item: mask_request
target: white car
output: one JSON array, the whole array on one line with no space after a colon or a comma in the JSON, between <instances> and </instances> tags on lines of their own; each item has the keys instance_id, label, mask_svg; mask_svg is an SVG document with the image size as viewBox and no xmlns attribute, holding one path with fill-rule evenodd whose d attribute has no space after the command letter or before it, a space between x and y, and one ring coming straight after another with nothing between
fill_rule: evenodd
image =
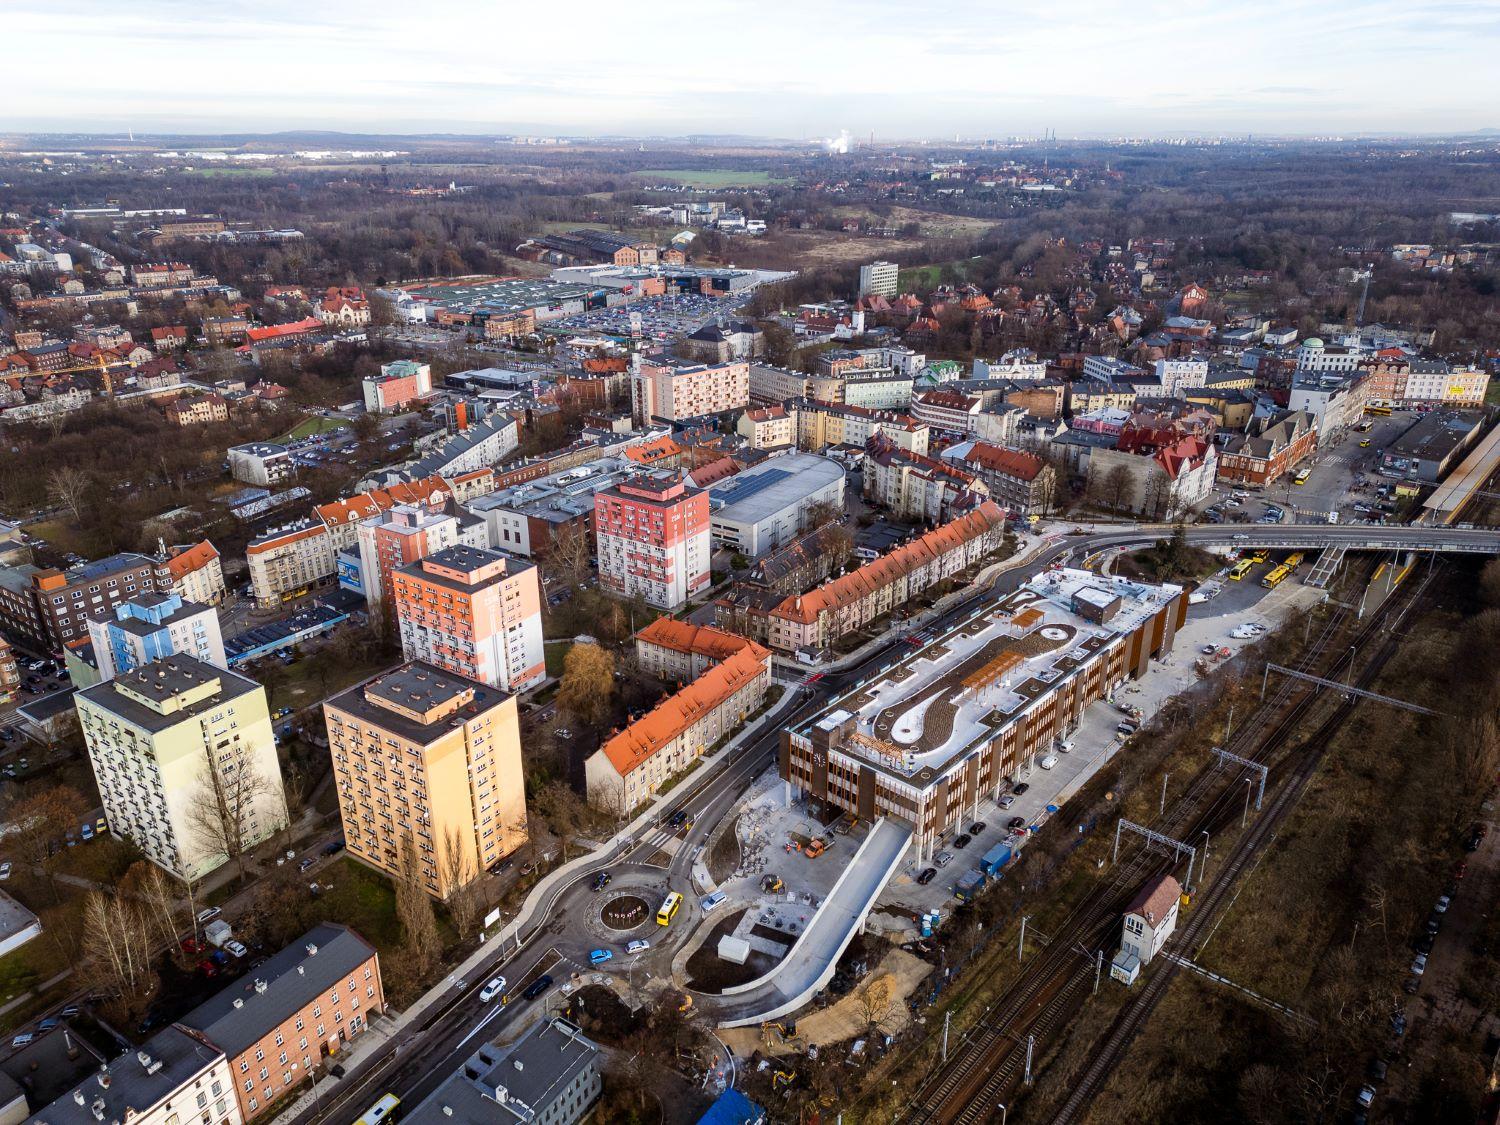
<instances>
[{"instance_id":1,"label":"white car","mask_svg":"<svg viewBox=\"0 0 1500 1125\"><path fill-rule=\"evenodd\" d=\"M492 979L480 992L480 998L482 1002L488 1003L505 991L506 981L503 976Z\"/></svg>"},{"instance_id":2,"label":"white car","mask_svg":"<svg viewBox=\"0 0 1500 1125\"><path fill-rule=\"evenodd\" d=\"M0 881L9 879L12 871L12 864L9 862L0 863Z\"/></svg>"},{"instance_id":3,"label":"white car","mask_svg":"<svg viewBox=\"0 0 1500 1125\"><path fill-rule=\"evenodd\" d=\"M1419 977L1424 974L1427 962L1427 954L1418 954L1411 966L1410 970L1412 974Z\"/></svg>"},{"instance_id":4,"label":"white car","mask_svg":"<svg viewBox=\"0 0 1500 1125\"><path fill-rule=\"evenodd\" d=\"M196 920L199 925L202 925L221 915L221 909L217 907L210 907L199 912L196 916Z\"/></svg>"},{"instance_id":5,"label":"white car","mask_svg":"<svg viewBox=\"0 0 1500 1125\"><path fill-rule=\"evenodd\" d=\"M227 953L237 958L245 958L248 954L248 949L240 942L236 940L232 940L225 943L224 948Z\"/></svg>"},{"instance_id":6,"label":"white car","mask_svg":"<svg viewBox=\"0 0 1500 1125\"><path fill-rule=\"evenodd\" d=\"M1065 739L1058 743L1058 750L1063 753L1068 753L1072 751L1075 744L1073 740L1069 739Z\"/></svg>"},{"instance_id":7,"label":"white car","mask_svg":"<svg viewBox=\"0 0 1500 1125\"><path fill-rule=\"evenodd\" d=\"M642 939L638 939L629 942L627 946L627 954L637 954L649 950L650 946L649 940Z\"/></svg>"},{"instance_id":8,"label":"white car","mask_svg":"<svg viewBox=\"0 0 1500 1125\"><path fill-rule=\"evenodd\" d=\"M1051 754L1047 754L1041 758L1038 764L1043 770L1050 770L1054 768L1058 761L1057 757Z\"/></svg>"}]
</instances>

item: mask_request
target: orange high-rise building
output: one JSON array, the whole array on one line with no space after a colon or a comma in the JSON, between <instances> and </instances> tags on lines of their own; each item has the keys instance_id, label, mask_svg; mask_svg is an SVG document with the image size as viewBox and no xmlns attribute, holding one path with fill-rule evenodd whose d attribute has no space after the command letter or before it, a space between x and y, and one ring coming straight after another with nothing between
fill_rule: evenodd
<instances>
[{"instance_id":1,"label":"orange high-rise building","mask_svg":"<svg viewBox=\"0 0 1500 1125\"><path fill-rule=\"evenodd\" d=\"M403 651L408 659L425 661L452 672L510 692L522 692L545 679L540 586L535 565L490 549L462 545L447 548L393 572L390 584Z\"/></svg>"},{"instance_id":2,"label":"orange high-rise building","mask_svg":"<svg viewBox=\"0 0 1500 1125\"><path fill-rule=\"evenodd\" d=\"M423 663L411 662L378 676L323 703L345 840L352 856L394 877L401 877L409 848L415 853L418 880L431 895L442 900L522 845L527 839L524 783L515 697Z\"/></svg>"}]
</instances>

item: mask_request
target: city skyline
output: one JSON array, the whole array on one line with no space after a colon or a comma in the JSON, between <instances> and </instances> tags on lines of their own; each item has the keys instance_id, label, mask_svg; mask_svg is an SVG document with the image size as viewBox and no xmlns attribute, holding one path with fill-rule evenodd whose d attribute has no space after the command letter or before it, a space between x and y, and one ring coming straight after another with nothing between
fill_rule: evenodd
<instances>
[{"instance_id":1,"label":"city skyline","mask_svg":"<svg viewBox=\"0 0 1500 1125\"><path fill-rule=\"evenodd\" d=\"M676 14L587 1L571 10L570 25L587 33L558 35L550 9L508 11L496 36L455 34L475 17L452 0L436 0L414 21L408 8L331 0L313 21L284 0L204 11L181 0L150 0L102 18L88 0L18 0L7 21L19 51L7 130L38 132L214 132L322 130L357 132L662 136L703 133L814 140L848 130L857 138L985 137L1057 133L1078 136L1263 133L1281 135L1466 133L1500 126L1483 79L1500 30L1495 7L1479 3L1324 5L1314 12L1282 0L1191 12L1161 3L1138 8L1124 24L1118 9L1093 0L1062 15L1001 4L981 10L944 0L920 14L884 1L817 8L725 0L688 28ZM1391 80L1408 65L1422 68L1422 83ZM69 59L68 82L55 82L57 59Z\"/></svg>"}]
</instances>

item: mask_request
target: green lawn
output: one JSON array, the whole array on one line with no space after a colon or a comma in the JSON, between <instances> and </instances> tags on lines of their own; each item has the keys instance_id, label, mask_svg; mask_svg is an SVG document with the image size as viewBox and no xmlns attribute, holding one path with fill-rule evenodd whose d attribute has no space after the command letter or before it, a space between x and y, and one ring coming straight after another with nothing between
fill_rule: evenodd
<instances>
[{"instance_id":1,"label":"green lawn","mask_svg":"<svg viewBox=\"0 0 1500 1125\"><path fill-rule=\"evenodd\" d=\"M967 259L959 259L947 262L899 270L898 287L901 292L914 292L920 294L929 292L943 282L945 269L951 267L961 281L966 276L969 263Z\"/></svg>"},{"instance_id":2,"label":"green lawn","mask_svg":"<svg viewBox=\"0 0 1500 1125\"><path fill-rule=\"evenodd\" d=\"M712 189L739 186L758 186L773 183L786 183L791 181L781 177L773 177L764 170L742 171L725 169L713 170L680 170L650 170L631 173L636 177L660 181L671 181L689 186Z\"/></svg>"},{"instance_id":3,"label":"green lawn","mask_svg":"<svg viewBox=\"0 0 1500 1125\"><path fill-rule=\"evenodd\" d=\"M306 419L286 434L276 439L279 444L321 433L332 431L347 423L343 420L314 416Z\"/></svg>"},{"instance_id":4,"label":"green lawn","mask_svg":"<svg viewBox=\"0 0 1500 1125\"><path fill-rule=\"evenodd\" d=\"M566 654L572 643L570 639L563 641L544 641L544 649L546 672L548 676L559 678L563 675Z\"/></svg>"},{"instance_id":5,"label":"green lawn","mask_svg":"<svg viewBox=\"0 0 1500 1125\"><path fill-rule=\"evenodd\" d=\"M350 926L379 948L383 954L393 951L400 943L401 935L395 908L395 890L388 879L353 859L345 857L329 865L318 879L319 883L330 887L319 898L328 919Z\"/></svg>"}]
</instances>

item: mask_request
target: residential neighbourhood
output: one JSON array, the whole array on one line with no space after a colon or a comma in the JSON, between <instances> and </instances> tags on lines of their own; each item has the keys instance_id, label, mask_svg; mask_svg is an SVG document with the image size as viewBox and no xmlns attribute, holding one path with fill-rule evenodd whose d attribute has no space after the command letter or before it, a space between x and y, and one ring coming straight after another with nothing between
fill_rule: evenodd
<instances>
[{"instance_id":1,"label":"residential neighbourhood","mask_svg":"<svg viewBox=\"0 0 1500 1125\"><path fill-rule=\"evenodd\" d=\"M437 10L233 26L190 13L101 16L96 38L58 45L56 13L19 13L69 74L16 85L27 106L0 149L0 1015L0 1120L180 1125L521 1122L1500 1121L1497 798L1495 611L1500 608L1500 214L1500 149L1489 123L1368 121L1371 91L1286 132L1372 44L1360 25L1309 76L1286 73L1299 52L1263 13L1164 13L1159 44L1255 42L1253 79L1186 64L1089 98L1139 20L1095 20L1112 53L1021 13L969 12L962 44L935 36L942 14L919 13L886 41L848 4L785 21L582 8L566 61L525 49L556 14L516 14L515 50L451 69L483 40ZM1072 74L1048 121L969 118L967 104L1017 106L973 54L1001 54L1016 84L1043 42ZM403 105L353 128L365 90L349 60L386 61L399 24ZM917 62L938 84L900 123L869 82ZM197 82L191 128L146 112L145 72ZM1420 11L1379 47L1424 58L1460 17ZM233 76L256 50L255 98L203 83L210 49ZM805 122L766 96L742 119L739 73L805 101ZM459 89L488 106L484 123L425 117ZM767 35L786 49L769 70L742 65ZM1435 104L1458 69L1443 62L1421 92ZM543 123L587 100L587 127ZM265 83L266 43L292 76ZM1137 122L1110 115L1159 88Z\"/></svg>"}]
</instances>

